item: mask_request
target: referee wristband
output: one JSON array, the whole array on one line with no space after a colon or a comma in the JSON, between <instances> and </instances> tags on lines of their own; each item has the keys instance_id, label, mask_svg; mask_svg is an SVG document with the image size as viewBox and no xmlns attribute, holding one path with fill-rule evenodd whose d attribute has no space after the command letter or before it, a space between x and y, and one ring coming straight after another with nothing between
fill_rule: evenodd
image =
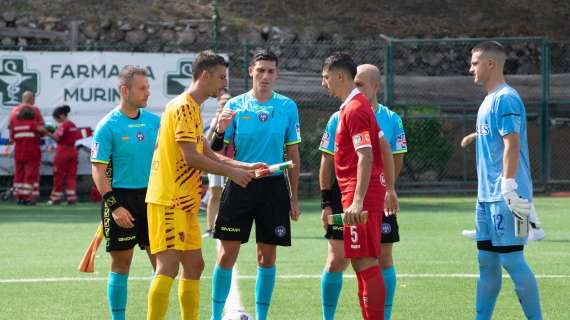
<instances>
[{"instance_id":1,"label":"referee wristband","mask_svg":"<svg viewBox=\"0 0 570 320\"><path fill-rule=\"evenodd\" d=\"M224 140L223 142L224 134L222 133L220 134L216 131L214 131L214 135L210 144L211 149L214 151L219 151L223 149L223 148Z\"/></svg>"},{"instance_id":2,"label":"referee wristband","mask_svg":"<svg viewBox=\"0 0 570 320\"><path fill-rule=\"evenodd\" d=\"M321 209L323 209L327 207L331 207L332 203L332 194L331 190L321 190Z\"/></svg>"},{"instance_id":3,"label":"referee wristband","mask_svg":"<svg viewBox=\"0 0 570 320\"><path fill-rule=\"evenodd\" d=\"M102 196L105 206L109 208L111 212L113 211L121 206L117 200L113 192L114 191L109 191Z\"/></svg>"}]
</instances>

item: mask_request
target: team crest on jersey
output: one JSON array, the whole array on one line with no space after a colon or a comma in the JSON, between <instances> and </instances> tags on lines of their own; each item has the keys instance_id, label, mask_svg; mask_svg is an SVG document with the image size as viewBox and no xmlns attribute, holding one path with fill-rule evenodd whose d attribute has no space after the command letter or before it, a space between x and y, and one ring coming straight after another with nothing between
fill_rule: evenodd
<instances>
[{"instance_id":1,"label":"team crest on jersey","mask_svg":"<svg viewBox=\"0 0 570 320\"><path fill-rule=\"evenodd\" d=\"M266 122L269 118L269 113L265 111L261 111L258 115L258 119L262 122Z\"/></svg>"},{"instance_id":2,"label":"team crest on jersey","mask_svg":"<svg viewBox=\"0 0 570 320\"><path fill-rule=\"evenodd\" d=\"M281 225L280 225L276 227L274 231L275 231L275 235L280 238L284 237L286 235L286 231L287 232L285 227Z\"/></svg>"},{"instance_id":3,"label":"team crest on jersey","mask_svg":"<svg viewBox=\"0 0 570 320\"><path fill-rule=\"evenodd\" d=\"M384 173L381 173L379 177L380 183L381 185L385 187L386 185L386 181Z\"/></svg>"},{"instance_id":4,"label":"team crest on jersey","mask_svg":"<svg viewBox=\"0 0 570 320\"><path fill-rule=\"evenodd\" d=\"M407 144L405 134L401 134L396 137L396 147L398 150L407 149Z\"/></svg>"},{"instance_id":5,"label":"team crest on jersey","mask_svg":"<svg viewBox=\"0 0 570 320\"><path fill-rule=\"evenodd\" d=\"M322 137L320 145L320 147L324 148L328 147L328 146L330 142L330 136L328 132L325 132Z\"/></svg>"},{"instance_id":6,"label":"team crest on jersey","mask_svg":"<svg viewBox=\"0 0 570 320\"><path fill-rule=\"evenodd\" d=\"M138 141L143 141L145 137L143 133L139 131L140 132L137 132L136 136Z\"/></svg>"},{"instance_id":7,"label":"team crest on jersey","mask_svg":"<svg viewBox=\"0 0 570 320\"><path fill-rule=\"evenodd\" d=\"M98 154L99 145L100 144L96 142L94 143L93 144L91 148L91 156L92 158L96 158Z\"/></svg>"},{"instance_id":8,"label":"team crest on jersey","mask_svg":"<svg viewBox=\"0 0 570 320\"><path fill-rule=\"evenodd\" d=\"M489 129L489 125L487 124L481 124L477 126L477 135L482 135L484 136L489 135L490 131Z\"/></svg>"},{"instance_id":9,"label":"team crest on jersey","mask_svg":"<svg viewBox=\"0 0 570 320\"><path fill-rule=\"evenodd\" d=\"M387 234L391 233L391 225L388 223L383 223L382 226L382 234Z\"/></svg>"}]
</instances>

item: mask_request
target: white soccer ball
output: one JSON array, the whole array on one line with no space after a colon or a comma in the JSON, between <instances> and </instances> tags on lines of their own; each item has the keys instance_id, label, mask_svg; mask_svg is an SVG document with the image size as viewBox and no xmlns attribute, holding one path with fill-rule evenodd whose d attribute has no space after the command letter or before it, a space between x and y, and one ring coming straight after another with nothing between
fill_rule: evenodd
<instances>
[{"instance_id":1,"label":"white soccer ball","mask_svg":"<svg viewBox=\"0 0 570 320\"><path fill-rule=\"evenodd\" d=\"M222 320L253 320L254 318L250 315L244 311L240 310L235 310L228 313L224 316Z\"/></svg>"}]
</instances>

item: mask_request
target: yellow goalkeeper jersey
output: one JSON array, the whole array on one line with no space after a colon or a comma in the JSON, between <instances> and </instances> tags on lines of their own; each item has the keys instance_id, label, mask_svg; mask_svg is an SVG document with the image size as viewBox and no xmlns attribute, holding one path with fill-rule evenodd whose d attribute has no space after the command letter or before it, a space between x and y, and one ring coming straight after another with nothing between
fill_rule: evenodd
<instances>
[{"instance_id":1,"label":"yellow goalkeeper jersey","mask_svg":"<svg viewBox=\"0 0 570 320\"><path fill-rule=\"evenodd\" d=\"M200 107L186 91L169 102L166 106L161 119L160 127L151 165L151 169L146 198L147 203L157 204L181 209L186 212L198 211L201 197L201 171L186 165L177 142L187 142L196 143L198 153L203 153L204 141Z\"/></svg>"}]
</instances>

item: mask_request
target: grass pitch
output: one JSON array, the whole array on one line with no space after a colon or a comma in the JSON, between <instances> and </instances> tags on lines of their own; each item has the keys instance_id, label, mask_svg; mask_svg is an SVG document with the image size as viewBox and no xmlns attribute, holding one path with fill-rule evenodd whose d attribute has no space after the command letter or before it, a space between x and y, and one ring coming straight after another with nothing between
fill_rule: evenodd
<instances>
[{"instance_id":1,"label":"grass pitch","mask_svg":"<svg viewBox=\"0 0 570 320\"><path fill-rule=\"evenodd\" d=\"M0 319L110 319L106 302L106 278L109 268L103 242L98 255L95 274L81 274L75 270L98 224L99 211L97 206L92 204L52 207L41 205L34 207L20 207L2 202L0 211ZM393 248L398 277L393 319L474 319L475 286L478 274L475 243L462 237L461 229L473 229L475 199L471 197L464 198L424 197L418 198L402 197L399 218L401 241ZM279 249L277 263L278 277L269 316L270 319L321 319L320 278L326 255L326 243L320 221L320 210L316 199L301 202L302 216L299 222L293 224L293 247ZM527 258L538 279L545 319L568 319L570 315L570 248L569 198L537 198L536 206L546 232L546 240L529 244L525 250ZM127 319L144 319L146 312L146 297L152 271L144 252L137 250L130 275ZM242 301L250 314L254 314L255 258L255 244L251 242L242 247L238 263L240 273L239 286ZM206 238L202 244L206 266L201 284L201 319L210 319L211 274L215 259L215 241ZM495 311L495 319L524 319L508 275L504 272L503 286ZM337 313L337 319L360 319L354 274L347 271ZM179 319L176 289L172 287L168 319Z\"/></svg>"}]
</instances>

